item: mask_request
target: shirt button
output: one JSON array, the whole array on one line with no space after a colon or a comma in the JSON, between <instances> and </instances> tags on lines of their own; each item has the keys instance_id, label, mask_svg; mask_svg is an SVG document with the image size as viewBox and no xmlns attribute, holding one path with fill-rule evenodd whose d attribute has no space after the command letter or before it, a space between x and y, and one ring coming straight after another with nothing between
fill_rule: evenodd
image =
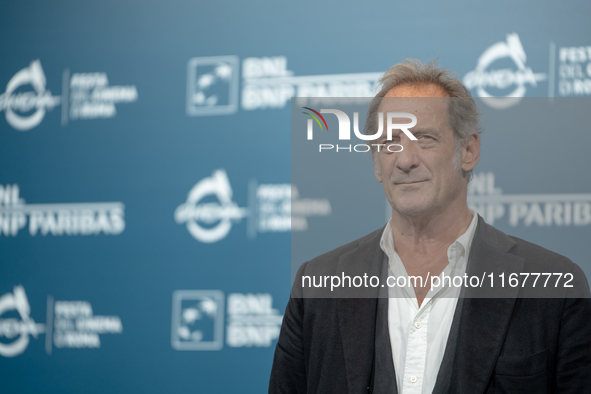
<instances>
[{"instance_id":1,"label":"shirt button","mask_svg":"<svg viewBox=\"0 0 591 394\"><path fill-rule=\"evenodd\" d=\"M416 321L414 324L414 325L416 329L420 329L422 326L421 322L420 321Z\"/></svg>"},{"instance_id":2,"label":"shirt button","mask_svg":"<svg viewBox=\"0 0 591 394\"><path fill-rule=\"evenodd\" d=\"M419 379L415 376L411 376L409 379L411 383L416 383L418 380Z\"/></svg>"}]
</instances>

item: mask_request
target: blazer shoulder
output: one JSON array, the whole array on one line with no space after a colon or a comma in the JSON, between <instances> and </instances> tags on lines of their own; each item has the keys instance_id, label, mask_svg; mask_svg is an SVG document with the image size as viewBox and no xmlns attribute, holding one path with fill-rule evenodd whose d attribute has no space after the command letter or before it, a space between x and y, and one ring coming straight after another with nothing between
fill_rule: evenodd
<instances>
[{"instance_id":1,"label":"blazer shoulder","mask_svg":"<svg viewBox=\"0 0 591 394\"><path fill-rule=\"evenodd\" d=\"M516 243L510 252L515 255L523 258L529 266L558 270L562 272L572 272L578 266L568 258L564 256L533 243L514 236L510 236Z\"/></svg>"},{"instance_id":2,"label":"blazer shoulder","mask_svg":"<svg viewBox=\"0 0 591 394\"><path fill-rule=\"evenodd\" d=\"M535 273L545 273L570 275L571 280L569 283L572 288L569 288L569 297L589 298L591 295L588 280L583 270L578 265L568 258L564 256L532 243L516 237L510 236L516 243L515 247L510 252L522 258L525 260L524 272Z\"/></svg>"},{"instance_id":3,"label":"blazer shoulder","mask_svg":"<svg viewBox=\"0 0 591 394\"><path fill-rule=\"evenodd\" d=\"M508 235L501 231L485 223L483 219L479 216L479 225L478 236L491 247L507 252L524 260L525 264L524 270L527 272L573 272L582 273L580 267L568 258L564 256L533 243L514 236Z\"/></svg>"}]
</instances>

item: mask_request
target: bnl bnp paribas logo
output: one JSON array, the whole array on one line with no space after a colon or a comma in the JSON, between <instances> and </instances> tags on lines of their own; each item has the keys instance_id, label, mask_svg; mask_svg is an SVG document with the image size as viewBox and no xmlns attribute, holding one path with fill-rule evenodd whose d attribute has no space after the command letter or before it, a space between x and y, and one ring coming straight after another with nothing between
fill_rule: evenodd
<instances>
[{"instance_id":1,"label":"bnl bnp paribas logo","mask_svg":"<svg viewBox=\"0 0 591 394\"><path fill-rule=\"evenodd\" d=\"M475 210L491 225L506 223L511 227L523 226L528 227L532 226L539 227L581 227L591 225L591 194L579 193L533 194L505 194L502 188L495 185L495 174L491 172L475 173L469 186L468 195L468 205Z\"/></svg>"},{"instance_id":2,"label":"bnl bnp paribas logo","mask_svg":"<svg viewBox=\"0 0 591 394\"><path fill-rule=\"evenodd\" d=\"M61 125L65 126L72 120L111 118L115 117L117 113L116 104L136 102L138 98L138 93L135 85L122 85L114 86L110 85L106 72L73 73L67 68L62 71L62 94L58 96L52 94L48 87L46 75L39 59L33 61L26 67L20 70L9 79L4 93L0 94L0 111L4 111L7 123L15 129L21 131L27 131L41 124L47 112L53 110L56 106L61 106Z\"/></svg>"},{"instance_id":3,"label":"bnl bnp paribas logo","mask_svg":"<svg viewBox=\"0 0 591 394\"><path fill-rule=\"evenodd\" d=\"M187 83L186 114L190 116L227 115L237 112L239 108L247 111L265 109L284 108L292 97L307 98L344 97L372 97L375 93L375 88L383 73L377 72L321 75L295 76L293 71L287 69L287 57L281 56L256 58L250 57L242 60L242 74L240 79L240 59L236 56L218 56L216 57L198 57L189 59L187 69Z\"/></svg>"},{"instance_id":4,"label":"bnl bnp paribas logo","mask_svg":"<svg viewBox=\"0 0 591 394\"><path fill-rule=\"evenodd\" d=\"M0 236L16 237L26 226L31 237L39 234L43 236L50 235L54 236L95 235L101 234L112 235L121 234L125 228L124 211L125 207L122 202L61 203L41 204L27 204L20 194L19 184L10 184L8 185L0 185Z\"/></svg>"},{"instance_id":5,"label":"bnl bnp paribas logo","mask_svg":"<svg viewBox=\"0 0 591 394\"><path fill-rule=\"evenodd\" d=\"M185 203L181 204L175 211L174 218L178 224L184 224L191 235L197 240L204 243L213 243L224 239L229 233L233 226L245 219L247 220L247 236L252 239L259 233L298 231L304 231L308 229L308 217L331 215L331 203L326 199L300 198L297 186L289 184L260 184L252 178L248 183L248 200L247 207L240 207L233 199L233 191L225 169L216 169L211 176L197 182L189 192Z\"/></svg>"},{"instance_id":6,"label":"bnl bnp paribas logo","mask_svg":"<svg viewBox=\"0 0 591 394\"><path fill-rule=\"evenodd\" d=\"M51 356L53 348L101 348L100 334L121 334L123 330L121 319L117 316L110 316L94 315L91 304L87 301L55 301L51 295L47 295L46 323L36 323L32 315L31 307L23 285L18 285L13 287L13 291L0 296L0 356L9 358L17 356L25 352L32 340L41 340L41 335L45 335L45 352Z\"/></svg>"},{"instance_id":7,"label":"bnl bnp paribas logo","mask_svg":"<svg viewBox=\"0 0 591 394\"><path fill-rule=\"evenodd\" d=\"M225 341L227 346L234 348L243 347L270 347L278 337L283 317L273 306L273 296L268 293L230 293L227 297L227 313L224 313L225 294L219 290L178 290L173 293L171 339L171 346L177 350L222 350ZM226 321L225 336L224 342L224 325Z\"/></svg>"},{"instance_id":8,"label":"bnl bnp paribas logo","mask_svg":"<svg viewBox=\"0 0 591 394\"><path fill-rule=\"evenodd\" d=\"M471 71L464 76L463 81L467 88L471 90L489 106L496 109L504 109L517 105L526 94L528 87L533 88L538 87L538 82L545 81L549 75L545 73L536 73L526 64L527 56L517 32L506 35L506 41L497 42L485 50L479 58L475 70Z\"/></svg>"}]
</instances>

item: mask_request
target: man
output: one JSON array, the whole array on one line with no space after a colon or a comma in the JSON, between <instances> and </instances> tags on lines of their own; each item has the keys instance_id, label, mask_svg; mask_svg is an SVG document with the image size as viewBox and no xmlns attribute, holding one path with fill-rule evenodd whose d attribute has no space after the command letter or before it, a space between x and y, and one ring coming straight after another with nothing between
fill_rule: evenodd
<instances>
[{"instance_id":1,"label":"man","mask_svg":"<svg viewBox=\"0 0 591 394\"><path fill-rule=\"evenodd\" d=\"M398 130L388 142L384 135L378 143L403 145L403 151L394 153L384 149L373 151L375 177L381 182L392 209L392 217L384 228L305 263L300 269L285 314L275 354L269 392L274 393L536 393L574 393L591 392L591 305L587 281L580 268L564 257L517 238L510 237L488 225L467 206L467 188L471 172L479 160L480 142L477 111L468 91L452 74L431 64L408 60L391 68L381 80L382 89L370 108L370 121L374 112L392 110L415 115L418 123L410 130L417 140ZM303 277L313 275L362 274L424 279L409 288L391 288L386 296L369 288L360 297L320 298L301 288ZM452 286L430 288L429 277L455 276L516 275L540 272L564 273L574 277L575 289L560 287L541 294L518 287L491 287L471 293Z\"/></svg>"}]
</instances>

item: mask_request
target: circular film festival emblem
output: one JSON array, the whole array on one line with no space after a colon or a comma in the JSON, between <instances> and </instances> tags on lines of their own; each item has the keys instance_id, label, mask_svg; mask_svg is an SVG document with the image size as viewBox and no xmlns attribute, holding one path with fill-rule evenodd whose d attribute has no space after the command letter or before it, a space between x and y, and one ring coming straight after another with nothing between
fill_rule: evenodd
<instances>
[{"instance_id":1,"label":"circular film festival emblem","mask_svg":"<svg viewBox=\"0 0 591 394\"><path fill-rule=\"evenodd\" d=\"M190 234L199 241L206 243L213 243L225 238L231 229L233 222L240 220L248 214L247 209L238 207L236 203L232 201L233 192L226 173L222 168L214 171L211 177L205 178L198 182L190 191L186 202L177 208L174 215L176 222L180 224L185 223ZM200 203L205 197L214 196L219 202L208 202Z\"/></svg>"},{"instance_id":2,"label":"circular film festival emblem","mask_svg":"<svg viewBox=\"0 0 591 394\"><path fill-rule=\"evenodd\" d=\"M9 357L14 357L24 352L29 343L30 335L37 339L39 333L45 333L45 324L36 324L30 316L30 306L24 288L20 285L14 287L13 293L7 293L0 297L0 338L5 338L13 341L9 342L0 342L0 356ZM15 311L20 315L20 320L16 318L1 318L4 314L11 311Z\"/></svg>"},{"instance_id":3,"label":"circular film festival emblem","mask_svg":"<svg viewBox=\"0 0 591 394\"><path fill-rule=\"evenodd\" d=\"M477 95L489 106L496 109L504 109L518 104L526 93L526 84L537 87L537 82L545 80L547 76L543 73L534 73L531 68L525 65L527 57L517 33L507 34L506 42L497 42L484 51L478 60L476 69L466 74L463 80L468 89L475 89ZM506 58L511 59L518 70L504 69L489 70L490 66L497 61ZM501 90L506 90L511 88L516 87L506 95L500 97L492 95L486 88L493 88Z\"/></svg>"},{"instance_id":4,"label":"circular film festival emblem","mask_svg":"<svg viewBox=\"0 0 591 394\"><path fill-rule=\"evenodd\" d=\"M39 59L31 62L29 66L17 72L9 81L6 88L6 92L0 96L0 111L4 109L7 122L14 128L20 131L25 131L37 126L40 124L44 117L47 109L51 110L56 106L60 104L60 96L52 96L50 91L46 89L46 78ZM34 91L16 91L21 87L31 85Z\"/></svg>"}]
</instances>

